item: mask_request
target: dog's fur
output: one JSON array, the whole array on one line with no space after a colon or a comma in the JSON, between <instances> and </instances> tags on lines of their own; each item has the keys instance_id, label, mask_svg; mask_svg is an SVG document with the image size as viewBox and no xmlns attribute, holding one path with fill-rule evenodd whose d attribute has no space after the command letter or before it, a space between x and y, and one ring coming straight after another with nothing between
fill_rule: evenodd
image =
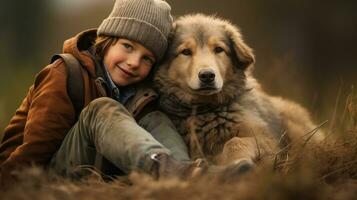
<instances>
[{"instance_id":1,"label":"dog's fur","mask_svg":"<svg viewBox=\"0 0 357 200\"><path fill-rule=\"evenodd\" d=\"M284 143L280 139L285 135L285 143L302 138L307 133L316 127L312 122L307 111L300 106L284 99L270 96L263 92L256 80L252 76L252 70L255 59L251 48L246 45L237 27L226 21L216 17L199 14L182 16L175 21L173 33L168 51L163 62L155 75L155 83L161 94L160 103L161 108L172 119L188 145L192 158L198 158L204 156L212 161L224 164L232 162L242 158L254 161L258 156L271 155ZM322 140L322 134L315 134L310 142Z\"/></svg>"}]
</instances>

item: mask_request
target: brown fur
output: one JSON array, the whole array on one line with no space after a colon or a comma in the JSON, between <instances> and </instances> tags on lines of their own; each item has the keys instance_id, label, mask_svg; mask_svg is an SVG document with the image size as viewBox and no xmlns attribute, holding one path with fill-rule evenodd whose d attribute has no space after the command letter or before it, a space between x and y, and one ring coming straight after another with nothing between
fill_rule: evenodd
<instances>
[{"instance_id":1,"label":"brown fur","mask_svg":"<svg viewBox=\"0 0 357 200\"><path fill-rule=\"evenodd\" d=\"M155 82L158 89L161 93L160 106L170 117L174 122L183 136L189 147L192 158L198 158L203 156L214 162L225 164L234 162L240 159L248 159L253 161L259 157L271 155L278 151L279 147L285 145L287 141L293 141L301 139L307 133L316 127L310 119L309 113L303 108L295 103L276 97L270 96L263 92L259 85L252 75L253 64L255 60L252 50L244 42L238 28L227 21L214 17L198 14L180 17L175 23L171 42L166 57L155 76ZM322 134L315 134L310 141L321 141ZM284 136L285 143L280 139Z\"/></svg>"}]
</instances>

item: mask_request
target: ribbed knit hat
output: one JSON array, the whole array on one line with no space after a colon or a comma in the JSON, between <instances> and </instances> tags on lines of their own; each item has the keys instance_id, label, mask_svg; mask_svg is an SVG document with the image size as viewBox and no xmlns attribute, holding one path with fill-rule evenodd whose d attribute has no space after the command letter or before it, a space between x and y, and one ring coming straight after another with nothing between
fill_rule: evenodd
<instances>
[{"instance_id":1,"label":"ribbed knit hat","mask_svg":"<svg viewBox=\"0 0 357 200\"><path fill-rule=\"evenodd\" d=\"M162 58L166 50L168 41L167 39L171 29L173 19L170 13L171 11L169 4L162 0L116 0L114 7L108 18L107 18L102 22L97 31L97 35L106 35L129 39L137 42L144 46L154 53L158 60Z\"/></svg>"}]
</instances>

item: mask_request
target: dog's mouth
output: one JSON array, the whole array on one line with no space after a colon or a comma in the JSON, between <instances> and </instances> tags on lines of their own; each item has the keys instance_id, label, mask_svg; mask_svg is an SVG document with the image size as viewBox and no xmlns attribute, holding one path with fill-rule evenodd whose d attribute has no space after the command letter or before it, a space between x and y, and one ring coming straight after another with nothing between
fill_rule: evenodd
<instances>
[{"instance_id":1,"label":"dog's mouth","mask_svg":"<svg viewBox=\"0 0 357 200\"><path fill-rule=\"evenodd\" d=\"M213 86L205 86L203 87L198 88L200 89L196 89L199 91L210 91L217 90L217 88Z\"/></svg>"},{"instance_id":2,"label":"dog's mouth","mask_svg":"<svg viewBox=\"0 0 357 200\"><path fill-rule=\"evenodd\" d=\"M219 88L218 89L215 85L211 84L213 85L203 85L193 91L201 95L211 95L219 92L220 91Z\"/></svg>"}]
</instances>

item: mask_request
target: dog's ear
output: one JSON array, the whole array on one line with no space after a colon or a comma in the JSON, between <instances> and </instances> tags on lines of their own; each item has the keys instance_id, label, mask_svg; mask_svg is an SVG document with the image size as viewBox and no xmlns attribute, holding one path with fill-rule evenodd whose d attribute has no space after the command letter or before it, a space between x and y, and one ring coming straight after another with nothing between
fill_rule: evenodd
<instances>
[{"instance_id":1,"label":"dog's ear","mask_svg":"<svg viewBox=\"0 0 357 200\"><path fill-rule=\"evenodd\" d=\"M229 39L229 44L231 52L231 56L233 61L233 64L239 68L240 69L244 71L249 67L253 65L255 61L255 57L254 56L253 51L249 46L245 44L240 33L239 29L233 25L227 22L225 25L225 30Z\"/></svg>"}]
</instances>

